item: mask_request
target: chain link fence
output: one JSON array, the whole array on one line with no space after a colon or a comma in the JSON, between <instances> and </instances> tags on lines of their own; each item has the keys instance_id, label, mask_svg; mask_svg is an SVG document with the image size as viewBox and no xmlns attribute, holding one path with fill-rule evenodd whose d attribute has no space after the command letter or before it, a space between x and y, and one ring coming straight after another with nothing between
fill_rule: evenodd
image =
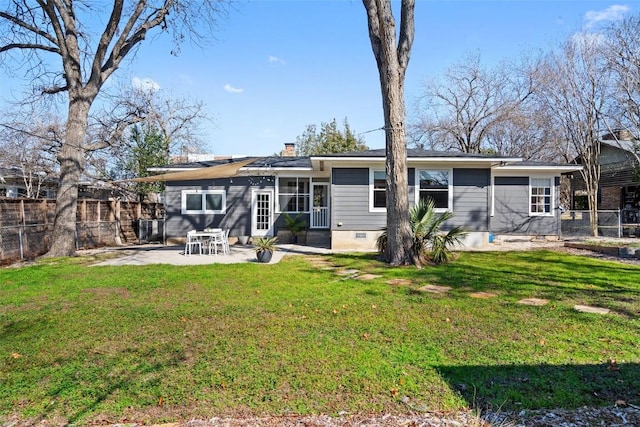
<instances>
[{"instance_id":1,"label":"chain link fence","mask_svg":"<svg viewBox=\"0 0 640 427\"><path fill-rule=\"evenodd\" d=\"M165 229L165 218L149 219L142 219L141 217L138 221L137 230L136 230L138 237L139 243L144 243L159 242L164 244L166 240Z\"/></svg>"},{"instance_id":2,"label":"chain link fence","mask_svg":"<svg viewBox=\"0 0 640 427\"><path fill-rule=\"evenodd\" d=\"M80 200L75 235L76 249L84 249L125 244L133 244L151 242L164 242L164 209L161 205L135 202L125 202L98 200ZM0 264L9 264L16 261L35 258L48 252L51 246L55 215L55 201L43 199L0 199Z\"/></svg>"},{"instance_id":3,"label":"chain link fence","mask_svg":"<svg viewBox=\"0 0 640 427\"><path fill-rule=\"evenodd\" d=\"M636 211L622 210L598 210L598 235L604 237L620 238L623 237L640 237L640 225L637 220L640 216L640 212ZM592 236L590 221L591 215L589 210L571 210L563 213L561 219L561 228L563 236L577 237Z\"/></svg>"}]
</instances>

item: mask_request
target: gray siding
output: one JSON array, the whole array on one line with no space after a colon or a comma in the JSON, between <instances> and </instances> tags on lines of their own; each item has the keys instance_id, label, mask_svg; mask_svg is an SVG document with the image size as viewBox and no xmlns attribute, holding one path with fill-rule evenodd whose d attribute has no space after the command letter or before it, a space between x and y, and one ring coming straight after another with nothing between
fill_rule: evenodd
<instances>
[{"instance_id":1,"label":"gray siding","mask_svg":"<svg viewBox=\"0 0 640 427\"><path fill-rule=\"evenodd\" d=\"M489 210L488 212L489 201L490 171L487 169L453 169L453 209L454 217L450 220L450 225L455 226L462 226L468 231L487 231L489 224Z\"/></svg>"},{"instance_id":2,"label":"gray siding","mask_svg":"<svg viewBox=\"0 0 640 427\"><path fill-rule=\"evenodd\" d=\"M386 212L369 212L369 168L333 168L332 173L332 220L331 229L340 230L376 230L386 227ZM490 176L489 169L454 169L453 174L453 188L454 218L446 224L444 228L461 225L470 231L488 231L488 204ZM415 169L410 168L408 172L409 192L409 198L412 205L414 201L416 192L415 185Z\"/></svg>"},{"instance_id":3,"label":"gray siding","mask_svg":"<svg viewBox=\"0 0 640 427\"><path fill-rule=\"evenodd\" d=\"M207 227L230 229L230 236L250 235L251 229L251 197L252 189L267 188L273 188L273 182L262 182L252 186L254 178L244 177L235 177L231 179L223 179L177 182L168 182L166 188L166 238L184 238L188 230L201 230ZM208 190L226 190L226 214L186 215L181 214L181 198L182 190L195 190L193 189Z\"/></svg>"},{"instance_id":4,"label":"gray siding","mask_svg":"<svg viewBox=\"0 0 640 427\"><path fill-rule=\"evenodd\" d=\"M553 210L553 216L529 216L529 177L495 177L495 204L494 215L491 219L490 231L500 234L533 235L558 235L560 224L557 209ZM555 178L554 196L556 205L558 202L558 178Z\"/></svg>"},{"instance_id":5,"label":"gray siding","mask_svg":"<svg viewBox=\"0 0 640 427\"><path fill-rule=\"evenodd\" d=\"M369 168L332 168L331 203L332 208L331 219L331 230L377 230L386 227L386 212L369 212ZM338 223L343 223L339 227Z\"/></svg>"}]
</instances>

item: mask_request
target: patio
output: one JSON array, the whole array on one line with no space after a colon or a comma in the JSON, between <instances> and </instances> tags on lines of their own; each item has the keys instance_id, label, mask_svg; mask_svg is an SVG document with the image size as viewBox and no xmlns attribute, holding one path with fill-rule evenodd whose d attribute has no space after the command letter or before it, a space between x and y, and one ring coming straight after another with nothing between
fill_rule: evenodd
<instances>
[{"instance_id":1,"label":"patio","mask_svg":"<svg viewBox=\"0 0 640 427\"><path fill-rule=\"evenodd\" d=\"M227 264L257 262L254 246L250 245L231 245L229 254L211 255L207 254L199 255L184 255L184 245L169 246L148 244L150 245L119 247L112 247L79 251L78 254L113 253L120 255L115 258L99 262L95 266L118 265L136 265L159 264L184 265ZM270 264L278 263L285 255L330 253L330 249L292 244L280 244L273 254Z\"/></svg>"}]
</instances>

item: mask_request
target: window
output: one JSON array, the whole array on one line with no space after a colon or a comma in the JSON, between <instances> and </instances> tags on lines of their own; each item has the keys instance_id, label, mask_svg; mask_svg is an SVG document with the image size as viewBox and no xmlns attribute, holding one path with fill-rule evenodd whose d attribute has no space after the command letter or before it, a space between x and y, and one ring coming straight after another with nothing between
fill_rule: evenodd
<instances>
[{"instance_id":1,"label":"window","mask_svg":"<svg viewBox=\"0 0 640 427\"><path fill-rule=\"evenodd\" d=\"M44 197L50 199L55 199L57 195L57 191L52 189L45 189L44 192Z\"/></svg>"},{"instance_id":2,"label":"window","mask_svg":"<svg viewBox=\"0 0 640 427\"><path fill-rule=\"evenodd\" d=\"M419 200L433 199L437 211L452 210L452 192L450 186L451 182L450 175L450 170L443 170L436 169L432 170L418 170L416 176L418 181L417 186L418 196Z\"/></svg>"},{"instance_id":3,"label":"window","mask_svg":"<svg viewBox=\"0 0 640 427\"><path fill-rule=\"evenodd\" d=\"M278 182L279 206L280 212L296 213L301 212L309 212L310 188L310 182L309 178L286 177L279 177Z\"/></svg>"},{"instance_id":4,"label":"window","mask_svg":"<svg viewBox=\"0 0 640 427\"><path fill-rule=\"evenodd\" d=\"M552 205L552 180L549 178L530 178L530 215L544 215L548 216L552 215L553 206Z\"/></svg>"},{"instance_id":5,"label":"window","mask_svg":"<svg viewBox=\"0 0 640 427\"><path fill-rule=\"evenodd\" d=\"M386 172L383 170L371 170L370 175L370 211L384 211L386 208Z\"/></svg>"},{"instance_id":6,"label":"window","mask_svg":"<svg viewBox=\"0 0 640 427\"><path fill-rule=\"evenodd\" d=\"M6 192L6 197L11 198L15 198L19 197L18 188L14 186L9 186L11 187L7 187Z\"/></svg>"},{"instance_id":7,"label":"window","mask_svg":"<svg viewBox=\"0 0 640 427\"><path fill-rule=\"evenodd\" d=\"M216 214L225 213L226 209L226 192L222 190L186 190L182 192L182 214Z\"/></svg>"}]
</instances>

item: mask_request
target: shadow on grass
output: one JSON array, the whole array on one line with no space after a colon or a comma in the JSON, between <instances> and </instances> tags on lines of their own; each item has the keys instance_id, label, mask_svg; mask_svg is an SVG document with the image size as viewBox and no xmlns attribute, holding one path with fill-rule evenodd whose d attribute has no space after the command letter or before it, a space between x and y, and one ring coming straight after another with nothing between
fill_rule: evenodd
<instances>
[{"instance_id":1,"label":"shadow on grass","mask_svg":"<svg viewBox=\"0 0 640 427\"><path fill-rule=\"evenodd\" d=\"M462 395L470 407L482 410L491 410L502 409L506 410L559 408L572 409L584 406L612 406L620 401L636 404L640 401L640 363L608 363L597 365L514 365L492 366L439 366L435 367L445 381Z\"/></svg>"},{"instance_id":2,"label":"shadow on grass","mask_svg":"<svg viewBox=\"0 0 640 427\"><path fill-rule=\"evenodd\" d=\"M139 359L137 363L132 364L125 369L121 363L119 357L106 358L103 362L102 372L98 375L80 370L76 372L72 370L56 380L45 392L46 398L51 401L52 405L45 405L33 419L43 420L62 415L66 418L68 425L83 425L103 410L103 404L115 398L120 399L130 394L147 396L146 404L151 407L158 405L157 400L162 397L163 392L154 393L160 384L163 373L179 365L183 359L179 351L173 353L156 348L147 350L139 354L135 351L131 352L131 356ZM169 354L168 357L158 358L158 354Z\"/></svg>"}]
</instances>

